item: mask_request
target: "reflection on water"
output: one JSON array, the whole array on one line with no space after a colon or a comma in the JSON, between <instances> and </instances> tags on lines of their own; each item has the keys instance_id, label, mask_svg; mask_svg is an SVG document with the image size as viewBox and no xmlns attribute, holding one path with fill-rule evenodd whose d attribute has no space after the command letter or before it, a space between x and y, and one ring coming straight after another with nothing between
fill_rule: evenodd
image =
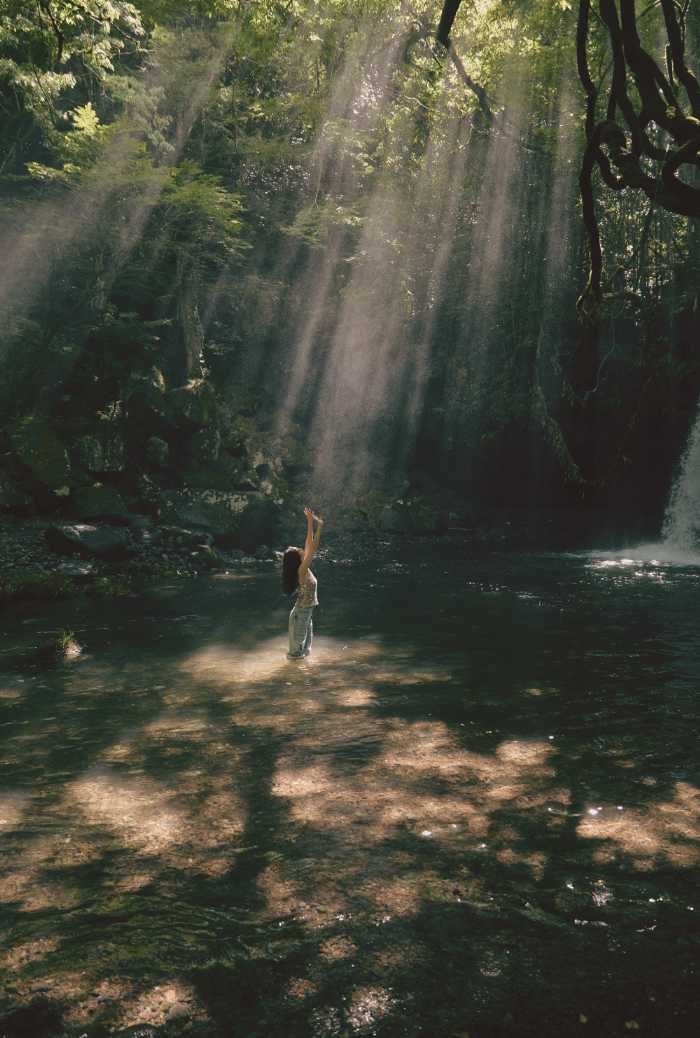
<instances>
[{"instance_id":1,"label":"reflection on water","mask_svg":"<svg viewBox=\"0 0 700 1038\"><path fill-rule=\"evenodd\" d=\"M144 599L87 606L78 602L6 619L1 681L0 900L4 1010L45 995L62 1005L66 1034L77 1035L96 1022L110 1029L148 1023L176 1034L230 1035L232 1019L243 1033L275 1036L556 1034L575 1025L597 1035L626 1033L628 1022L653 1035L693 1034L699 1000L695 978L697 868L700 863L700 779L697 750L699 656L695 572L640 551L615 555L460 558L431 548L432 555L363 567L326 567L313 657L298 662L285 659L285 616L274 575L265 569L156 589ZM47 669L32 661L31 646L68 623L87 650L84 659Z\"/></svg>"}]
</instances>

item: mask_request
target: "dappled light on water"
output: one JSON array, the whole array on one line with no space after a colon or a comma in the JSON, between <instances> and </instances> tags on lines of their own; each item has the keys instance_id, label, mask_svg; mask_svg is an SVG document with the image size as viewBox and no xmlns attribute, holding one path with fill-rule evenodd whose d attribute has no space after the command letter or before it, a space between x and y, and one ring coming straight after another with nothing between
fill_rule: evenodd
<instances>
[{"instance_id":1,"label":"dappled light on water","mask_svg":"<svg viewBox=\"0 0 700 1038\"><path fill-rule=\"evenodd\" d=\"M599 848L596 852L596 860L607 861L622 852L630 860L633 868L646 871L669 864L681 868L694 868L700 864L700 790L688 783L677 783L671 800L659 802L639 808L619 809L615 807L605 810L596 808L585 816L578 826L578 834L585 838L600 841Z\"/></svg>"},{"instance_id":2,"label":"dappled light on water","mask_svg":"<svg viewBox=\"0 0 700 1038\"><path fill-rule=\"evenodd\" d=\"M697 674L665 588L652 583L611 584L612 569L591 570L589 558L530 561L526 590L509 565L420 570L422 595L407 602L404 585L391 574L356 574L357 587L372 584L372 601L359 592L320 611L313 653L306 661L286 660L285 610L270 615L271 573L243 581L206 580L190 595L168 586L145 603L127 599L117 625L107 615L76 618L75 630L89 650L79 663L5 676L18 698L6 699L5 790L0 797L0 826L9 850L0 867L0 891L10 930L1 962L13 972L13 999L29 1001L36 987L62 1003L71 1027L101 1021L113 1028L193 1019L216 1035L234 1012L246 1027L277 1035L393 1034L406 1015L417 1014L416 1035L429 1026L422 1010L444 994L445 1034L475 1011L489 1027L522 981L563 998L569 982L561 964L578 955L579 975L596 977L600 958L624 946L632 972L645 970L646 932L659 935L658 913L664 911L668 948L694 915L689 879L698 866L700 795L690 732ZM390 620L383 626L368 623L368 607ZM425 607L442 619L437 629L425 625ZM676 595L691 593L679 578ZM438 612L449 599L454 615ZM658 724L670 735L659 743Z\"/></svg>"}]
</instances>

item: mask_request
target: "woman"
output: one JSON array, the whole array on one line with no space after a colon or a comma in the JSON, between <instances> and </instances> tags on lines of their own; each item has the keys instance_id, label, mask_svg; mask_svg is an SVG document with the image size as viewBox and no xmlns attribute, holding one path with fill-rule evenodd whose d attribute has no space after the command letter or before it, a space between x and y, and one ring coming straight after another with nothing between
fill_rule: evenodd
<instances>
[{"instance_id":1,"label":"woman","mask_svg":"<svg viewBox=\"0 0 700 1038\"><path fill-rule=\"evenodd\" d=\"M313 635L312 615L314 607L318 605L317 588L317 580L309 568L319 544L323 520L314 515L310 508L305 507L304 512L307 519L307 530L304 550L291 546L286 549L283 558L282 580L284 589L288 595L297 595L289 617L289 650L286 656L290 659L302 658L310 654Z\"/></svg>"}]
</instances>

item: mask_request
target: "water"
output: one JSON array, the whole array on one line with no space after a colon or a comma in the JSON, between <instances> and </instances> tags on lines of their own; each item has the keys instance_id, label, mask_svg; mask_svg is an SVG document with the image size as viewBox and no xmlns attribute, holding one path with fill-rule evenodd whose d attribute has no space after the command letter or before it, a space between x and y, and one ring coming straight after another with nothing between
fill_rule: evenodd
<instances>
[{"instance_id":1,"label":"water","mask_svg":"<svg viewBox=\"0 0 700 1038\"><path fill-rule=\"evenodd\" d=\"M697 749L700 642L697 615L700 568L596 556L484 554L470 558L457 545L409 547L361 566L321 561L315 654L300 664L284 659L285 612L271 568L158 586L142 598L27 608L4 619L0 690L0 835L0 957L2 1010L46 996L61 1005L66 1035L109 1033L141 1022L211 1036L472 1035L624 1034L636 1029L655 1036L696 1034L698 1008L700 769ZM48 667L32 662L33 647L68 626L86 649L82 658Z\"/></svg>"},{"instance_id":2,"label":"water","mask_svg":"<svg viewBox=\"0 0 700 1038\"><path fill-rule=\"evenodd\" d=\"M672 489L665 515L663 527L663 541L678 552L699 555L700 546L700 413L693 427L687 447L682 459L678 477Z\"/></svg>"}]
</instances>

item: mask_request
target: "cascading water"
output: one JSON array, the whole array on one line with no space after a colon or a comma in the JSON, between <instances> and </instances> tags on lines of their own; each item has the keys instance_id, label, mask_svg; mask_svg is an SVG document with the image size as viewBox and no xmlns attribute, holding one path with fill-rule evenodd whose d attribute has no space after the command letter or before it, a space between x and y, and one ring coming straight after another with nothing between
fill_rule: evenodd
<instances>
[{"instance_id":1,"label":"cascading water","mask_svg":"<svg viewBox=\"0 0 700 1038\"><path fill-rule=\"evenodd\" d=\"M680 470L671 492L664 519L662 534L664 544L691 553L697 552L700 547L700 411L699 411L681 462Z\"/></svg>"},{"instance_id":2,"label":"cascading water","mask_svg":"<svg viewBox=\"0 0 700 1038\"><path fill-rule=\"evenodd\" d=\"M636 545L622 550L606 550L592 552L593 568L605 570L611 567L626 568L636 576L646 576L662 567L697 567L700 563L700 407L686 447L681 459L678 474L673 484L665 512L660 541Z\"/></svg>"}]
</instances>

